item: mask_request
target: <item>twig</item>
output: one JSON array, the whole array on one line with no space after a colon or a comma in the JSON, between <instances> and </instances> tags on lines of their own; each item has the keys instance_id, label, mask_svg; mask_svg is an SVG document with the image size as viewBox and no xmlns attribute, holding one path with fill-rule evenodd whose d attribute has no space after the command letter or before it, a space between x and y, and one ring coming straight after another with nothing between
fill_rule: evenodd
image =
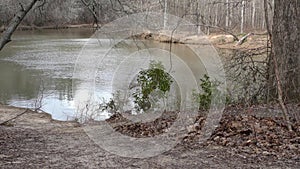
<instances>
[{"instance_id":1,"label":"twig","mask_svg":"<svg viewBox=\"0 0 300 169\"><path fill-rule=\"evenodd\" d=\"M281 80L279 74L278 67L278 63L276 58L274 57L273 57L275 69L275 73L277 85L278 95L278 100L283 112L284 117L286 121L287 125L289 131L292 131L291 123L289 117L288 110L283 100L283 94Z\"/></svg>"},{"instance_id":2,"label":"twig","mask_svg":"<svg viewBox=\"0 0 300 169\"><path fill-rule=\"evenodd\" d=\"M28 112L30 109L27 108L25 111L12 118L5 121L1 123L0 124L1 125L5 125L9 122L16 119L21 116Z\"/></svg>"}]
</instances>

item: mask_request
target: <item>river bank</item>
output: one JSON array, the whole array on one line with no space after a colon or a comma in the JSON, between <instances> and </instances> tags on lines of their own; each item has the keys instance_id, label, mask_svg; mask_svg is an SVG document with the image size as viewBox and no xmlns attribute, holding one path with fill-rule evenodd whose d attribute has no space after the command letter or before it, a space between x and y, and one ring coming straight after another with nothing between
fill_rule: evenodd
<instances>
[{"instance_id":1,"label":"river bank","mask_svg":"<svg viewBox=\"0 0 300 169\"><path fill-rule=\"evenodd\" d=\"M300 138L300 128L299 124L294 124L294 132L288 133L280 115L276 117L262 117L271 113L278 113L278 108L254 107L247 109L242 109L235 107L227 108L221 121L220 125L211 137L206 143L202 144L197 143L197 137L198 129L188 132L186 137L173 149L158 156L144 159L136 159L121 157L105 151L95 144L87 135L83 130L83 126L75 122L62 122L51 119L51 116L42 112L39 113L30 111L7 124L0 126L0 165L4 168L297 168L300 164L299 148ZM24 109L7 106L0 106L0 123L25 111ZM253 113L260 113L260 117L253 116ZM294 106L295 111L299 111L299 106ZM201 123L200 119L195 121Z\"/></svg>"}]
</instances>

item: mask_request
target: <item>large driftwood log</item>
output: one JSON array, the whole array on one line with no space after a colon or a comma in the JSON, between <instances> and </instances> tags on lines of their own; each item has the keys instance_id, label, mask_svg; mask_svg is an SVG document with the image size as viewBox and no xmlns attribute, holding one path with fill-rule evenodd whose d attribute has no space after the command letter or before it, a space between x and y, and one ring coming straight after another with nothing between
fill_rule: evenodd
<instances>
[{"instance_id":1,"label":"large driftwood log","mask_svg":"<svg viewBox=\"0 0 300 169\"><path fill-rule=\"evenodd\" d=\"M236 46L242 45L247 39L249 37L255 34L253 33L248 33L248 34L242 37L236 44Z\"/></svg>"},{"instance_id":2,"label":"large driftwood log","mask_svg":"<svg viewBox=\"0 0 300 169\"><path fill-rule=\"evenodd\" d=\"M22 21L26 15L32 8L38 0L32 0L30 4L26 7L24 8L22 4L20 2L21 10L17 12L13 19L11 21L9 25L6 30L2 33L2 36L0 40L0 51L2 50L5 45L11 41L11 37L13 33L17 28L18 26Z\"/></svg>"},{"instance_id":3,"label":"large driftwood log","mask_svg":"<svg viewBox=\"0 0 300 169\"><path fill-rule=\"evenodd\" d=\"M209 25L207 25L203 24L205 25L200 24L200 25L197 26L202 26L216 29L220 30L226 33L227 33L233 37L235 41L239 41L239 40L238 36L233 33L229 30L228 29L217 26Z\"/></svg>"}]
</instances>

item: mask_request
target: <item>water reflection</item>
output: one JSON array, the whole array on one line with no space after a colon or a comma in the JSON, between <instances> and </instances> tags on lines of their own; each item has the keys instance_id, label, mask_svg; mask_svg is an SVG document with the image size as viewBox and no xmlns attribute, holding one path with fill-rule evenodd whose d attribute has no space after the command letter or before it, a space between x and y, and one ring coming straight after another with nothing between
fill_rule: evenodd
<instances>
[{"instance_id":1,"label":"water reflection","mask_svg":"<svg viewBox=\"0 0 300 169\"><path fill-rule=\"evenodd\" d=\"M86 114L95 118L94 114L99 114L98 105L102 97L106 102L113 98L112 94L119 93L119 102L125 103L124 108L121 106L120 112L127 112L134 109L132 101L132 91L129 91L130 84L140 71L148 68L151 61L157 61L162 63L166 70L175 80L175 85L178 85L180 96L173 96L173 99L180 98L177 100L171 100L169 105L163 110L176 111L176 103L179 103L181 110L188 110L193 109L192 96L193 89L197 91L200 78L207 73L206 69L201 59L206 59L212 55L204 55L200 60L198 55L190 48L185 45L177 44L173 44L172 52L169 52L170 48L170 44L166 44L150 41L141 41L123 40L120 42L112 40L112 42L96 38L90 40L85 46L82 53L76 62L76 66L73 77L79 80L74 80L75 87L73 88L74 92L75 105L80 108L80 112L79 116L83 117L83 121L89 118ZM107 116L107 112L103 112L102 116ZM208 50L204 46L203 51ZM88 112L83 114L81 112Z\"/></svg>"},{"instance_id":2,"label":"water reflection","mask_svg":"<svg viewBox=\"0 0 300 169\"><path fill-rule=\"evenodd\" d=\"M23 67L25 66L21 66L17 64L10 62L1 61L0 64L0 80L1 78L0 87L0 100L2 104L8 104L10 101L18 99L30 100L36 98L40 84L40 80L39 80L32 75L34 74L39 77L39 73L38 71L28 70Z\"/></svg>"},{"instance_id":3,"label":"water reflection","mask_svg":"<svg viewBox=\"0 0 300 169\"><path fill-rule=\"evenodd\" d=\"M79 52L92 33L92 30L80 29L75 29L73 30L49 30L16 32L13 37L13 41L6 46L0 53L0 101L2 104L15 105L13 106L34 108L38 97L43 94L42 109L52 115L54 119L61 120L72 119L74 115L72 91L72 76L74 64Z\"/></svg>"},{"instance_id":4,"label":"water reflection","mask_svg":"<svg viewBox=\"0 0 300 169\"><path fill-rule=\"evenodd\" d=\"M136 51L147 49L151 56L164 62L167 71L173 66L170 74L181 79L180 84L191 85L184 80L188 76L181 70L192 73L197 84L201 77L206 73L206 69L201 61L193 52L184 45L177 44L172 47L173 59L174 65L170 65L168 53L155 53L159 50L148 50L154 48L166 51L170 48L169 44L165 44L154 42L141 42L138 48L132 41L123 41L126 43L115 45L115 50L111 50L108 57L103 60L96 57L93 60L86 58L93 53L97 56L104 53L109 41L101 40L102 44L100 46L98 40L94 41L88 39L92 33L90 30L83 30L52 31L47 30L31 32L17 32L14 36L14 41L7 46L0 53L0 103L23 107L29 107L33 108L39 95L43 94L42 110L51 114L54 119L61 120L70 120L74 119L76 114L81 113L85 113L85 109L90 100L97 100L93 104L97 107L102 98L112 98L112 93L119 89L112 87L124 84L124 80L132 80L138 71L142 68L148 67L151 57L147 59L143 66L134 69L135 72L126 72L130 79L116 80L116 71L122 71L122 67L114 66L123 63L125 69L134 67L134 57L139 57L139 55L133 56ZM97 72L89 72L90 69L83 69L79 71L88 71L81 77L73 77L74 66L78 55L83 55L85 59L81 62L86 62L87 68L94 66ZM91 92L89 79L95 80L96 84L92 90L95 94L93 99L87 98L85 95ZM80 53L84 44L86 48L90 48L89 53ZM101 114L99 119L107 118L107 114ZM72 78L80 79L72 84Z\"/></svg>"}]
</instances>

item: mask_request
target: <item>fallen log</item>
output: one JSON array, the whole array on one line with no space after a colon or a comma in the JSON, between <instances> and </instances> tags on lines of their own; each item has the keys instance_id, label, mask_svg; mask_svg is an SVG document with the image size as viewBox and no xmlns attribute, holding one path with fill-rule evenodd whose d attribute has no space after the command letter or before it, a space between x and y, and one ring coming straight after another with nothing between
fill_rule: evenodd
<instances>
[{"instance_id":1,"label":"fallen log","mask_svg":"<svg viewBox=\"0 0 300 169\"><path fill-rule=\"evenodd\" d=\"M239 46L243 44L247 39L249 37L255 34L251 32L252 33L249 33L241 38L236 44L236 46Z\"/></svg>"}]
</instances>

